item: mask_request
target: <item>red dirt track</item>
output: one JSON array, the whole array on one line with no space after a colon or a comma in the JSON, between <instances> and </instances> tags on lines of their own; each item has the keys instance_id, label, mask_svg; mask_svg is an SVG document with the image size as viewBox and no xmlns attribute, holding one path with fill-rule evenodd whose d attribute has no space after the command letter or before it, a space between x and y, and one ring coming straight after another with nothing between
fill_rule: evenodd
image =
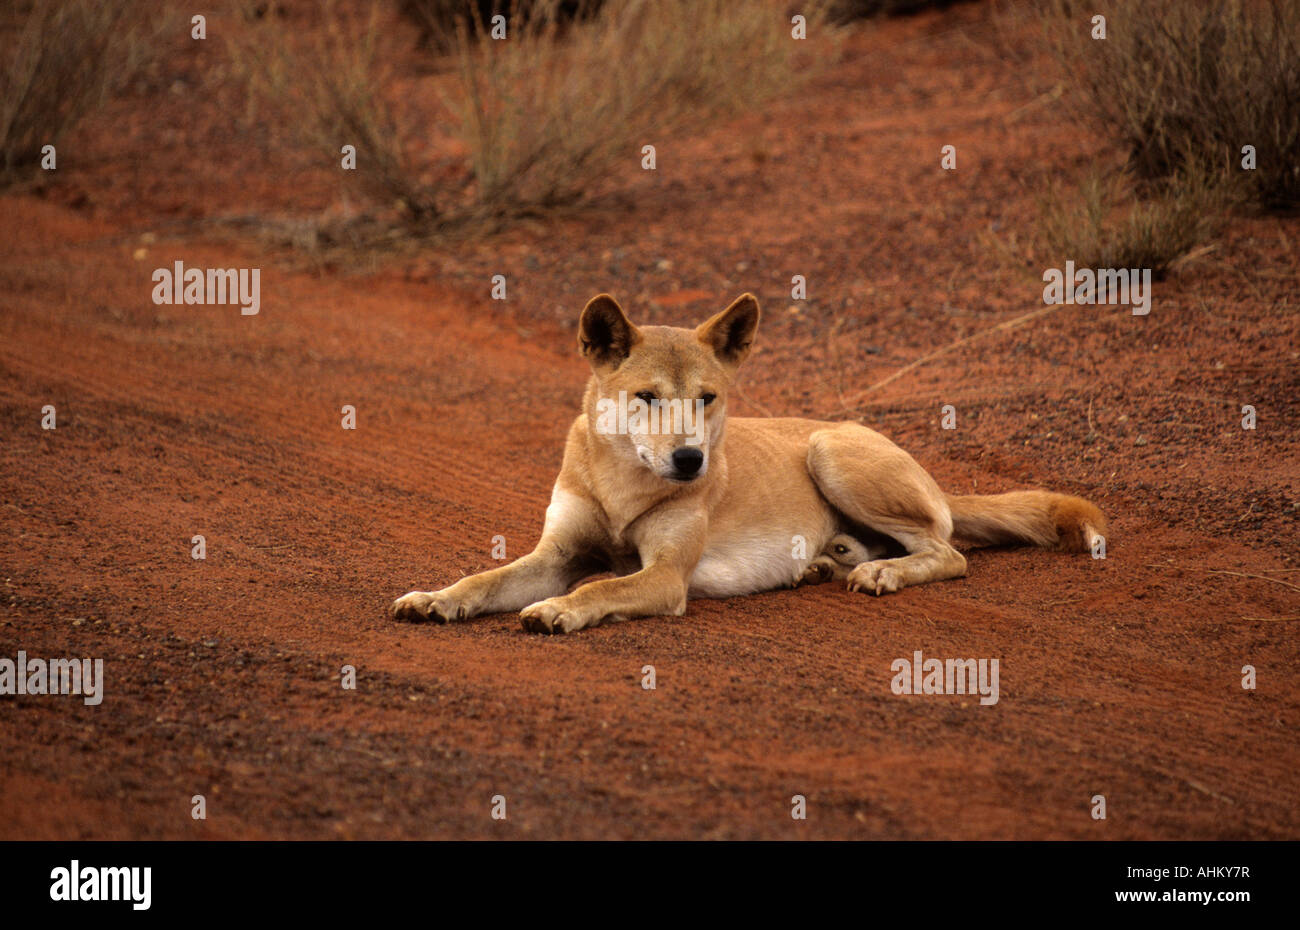
<instances>
[{"instance_id":1,"label":"red dirt track","mask_svg":"<svg viewBox=\"0 0 1300 930\"><path fill-rule=\"evenodd\" d=\"M931 351L1042 307L1041 271L998 252L1032 236L1035 182L1075 174L1109 149L1021 81L1018 66L1000 57L986 10L979 6L861 28L838 65L792 100L689 139L659 139L660 170L633 174L584 212L477 241L423 246L411 255L322 262L206 222L224 215L326 210L334 179L248 146L205 96L206 61L178 58L164 78L187 91L114 101L91 121L47 190L0 197L9 230L0 254L0 656L102 656L108 681L101 706L55 696L0 697L0 838L628 838L1105 839L1300 838L1300 547L1297 543L1297 221L1238 218L1210 253L1156 287L1149 317L1118 307L1067 306L957 349L865 395L863 390ZM859 418L902 444L954 494L1042 486L1092 498L1112 521L1106 560L1026 549L970 550L968 577L872 599L833 585L691 604L685 617L640 619L555 638L526 634L513 614L444 627L390 622L391 599L491 567L492 537L504 535L511 558L532 548L586 376L572 328L586 297L610 290L637 321L693 325L746 289L758 294L766 314L732 414ZM261 310L153 305L150 272L180 259L188 266L262 268ZM1002 699L894 696L890 663L917 650L929 657L999 657ZM808 276L809 300L789 301L790 275ZM939 148L957 145L958 171L939 171ZM508 301L487 299L495 273L508 276ZM939 429L941 405L956 407L958 429ZM794 794L808 798L808 821L790 819ZM194 794L207 796L208 820L189 817ZM358 690L340 688L341 666L356 666ZM190 559L192 535L207 537L207 560ZM356 406L358 429L340 429L342 405ZM1241 429L1242 404L1257 407L1258 429ZM58 429L39 428L43 405L57 407ZM507 796L508 820L488 816L496 794ZM1093 795L1106 795L1107 820L1089 816ZM1258 669L1257 690L1241 688L1242 666ZM642 666L656 667L657 690L641 689Z\"/></svg>"}]
</instances>

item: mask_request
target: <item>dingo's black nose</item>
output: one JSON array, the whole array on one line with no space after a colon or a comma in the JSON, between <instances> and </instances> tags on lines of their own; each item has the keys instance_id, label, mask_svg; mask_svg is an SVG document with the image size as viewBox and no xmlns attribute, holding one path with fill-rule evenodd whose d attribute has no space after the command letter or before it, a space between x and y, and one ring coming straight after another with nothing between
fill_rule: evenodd
<instances>
[{"instance_id":1,"label":"dingo's black nose","mask_svg":"<svg viewBox=\"0 0 1300 930\"><path fill-rule=\"evenodd\" d=\"M704 452L698 448L687 446L675 450L672 454L672 463L676 471L682 475L693 475L698 473L704 462Z\"/></svg>"}]
</instances>

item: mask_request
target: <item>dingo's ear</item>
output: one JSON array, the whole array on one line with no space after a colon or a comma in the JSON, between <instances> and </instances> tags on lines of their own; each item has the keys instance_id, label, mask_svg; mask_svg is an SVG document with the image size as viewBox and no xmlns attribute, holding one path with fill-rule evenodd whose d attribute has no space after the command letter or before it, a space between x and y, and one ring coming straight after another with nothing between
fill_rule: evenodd
<instances>
[{"instance_id":1,"label":"dingo's ear","mask_svg":"<svg viewBox=\"0 0 1300 930\"><path fill-rule=\"evenodd\" d=\"M581 353L587 357L593 368L617 368L641 339L640 332L627 318L619 304L609 294L600 294L590 300L584 309L580 319L578 340Z\"/></svg>"},{"instance_id":2,"label":"dingo's ear","mask_svg":"<svg viewBox=\"0 0 1300 930\"><path fill-rule=\"evenodd\" d=\"M760 319L760 312L757 298L746 292L738 298L726 309L697 328L697 339L711 347L717 357L726 365L738 366L749 353Z\"/></svg>"}]
</instances>

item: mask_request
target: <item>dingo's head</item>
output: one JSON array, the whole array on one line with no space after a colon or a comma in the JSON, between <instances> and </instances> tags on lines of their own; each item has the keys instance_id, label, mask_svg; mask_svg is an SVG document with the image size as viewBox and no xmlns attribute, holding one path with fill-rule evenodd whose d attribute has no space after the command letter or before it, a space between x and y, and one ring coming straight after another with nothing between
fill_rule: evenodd
<instances>
[{"instance_id":1,"label":"dingo's head","mask_svg":"<svg viewBox=\"0 0 1300 930\"><path fill-rule=\"evenodd\" d=\"M750 350L760 317L757 299L746 292L723 311L695 329L660 326L635 327L615 300L605 293L595 297L584 307L579 326L579 349L592 365L596 389L588 411L590 428L616 451L670 482L689 483L707 474L710 450L723 440L727 393L738 368Z\"/></svg>"}]
</instances>

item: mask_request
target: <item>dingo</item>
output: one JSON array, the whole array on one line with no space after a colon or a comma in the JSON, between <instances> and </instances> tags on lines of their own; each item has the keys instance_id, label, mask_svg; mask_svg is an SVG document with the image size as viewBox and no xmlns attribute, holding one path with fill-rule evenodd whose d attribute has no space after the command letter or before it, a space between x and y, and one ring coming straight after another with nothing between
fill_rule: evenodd
<instances>
[{"instance_id":1,"label":"dingo","mask_svg":"<svg viewBox=\"0 0 1300 930\"><path fill-rule=\"evenodd\" d=\"M1085 551L1106 528L1097 507L1081 498L1042 491L1021 491L992 495L946 495L913 458L885 437L862 425L789 418L726 418L727 390L751 348L760 318L757 299L748 293L696 329L633 325L613 298L602 293L587 304L579 322L579 348L593 369L580 414L569 431L563 459L536 550L507 565L467 577L437 592L409 592L391 605L394 619L448 621L518 609L526 631L568 633L615 618L685 613L688 597L728 597L840 577L851 590L882 594L913 585L965 575L966 559L949 542L954 536L976 544L1023 543ZM642 416L603 416L615 404L653 406L662 401L694 405L703 418L696 430L647 429ZM610 572L618 576L576 584L594 575ZM881 559L891 548L900 555Z\"/></svg>"}]
</instances>

